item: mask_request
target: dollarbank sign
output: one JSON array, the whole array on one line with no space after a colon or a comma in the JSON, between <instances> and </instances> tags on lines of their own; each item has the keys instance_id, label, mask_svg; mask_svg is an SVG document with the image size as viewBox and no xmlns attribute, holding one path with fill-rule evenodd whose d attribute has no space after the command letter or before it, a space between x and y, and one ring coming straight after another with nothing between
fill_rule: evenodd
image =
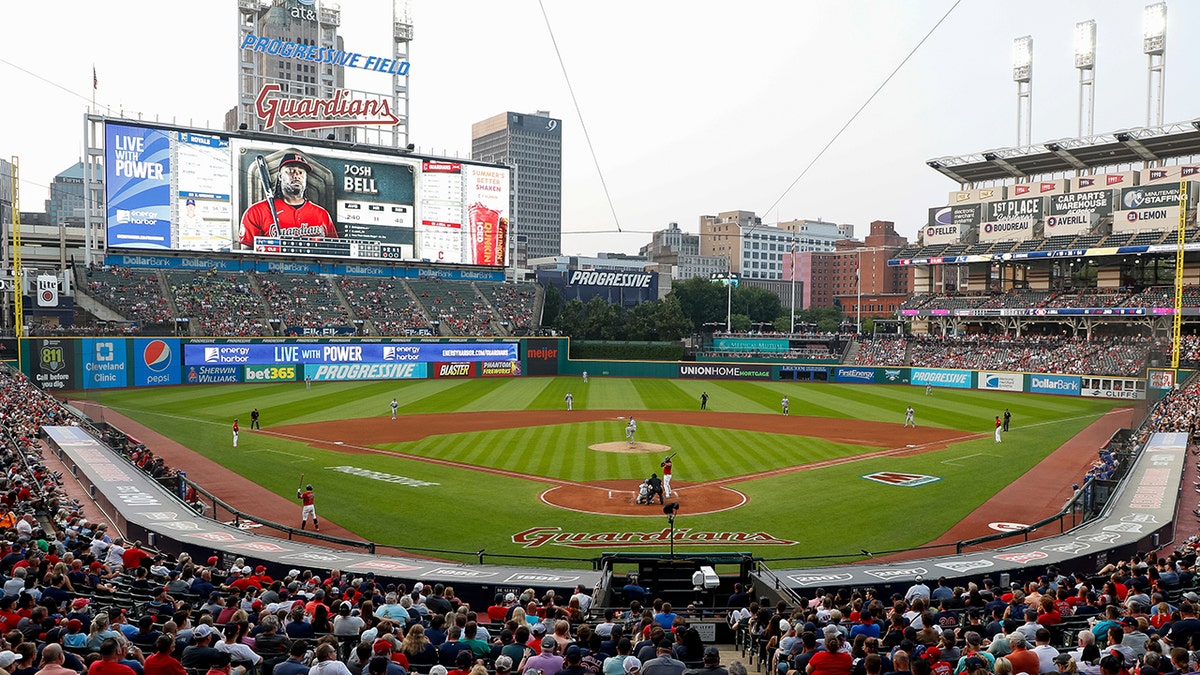
<instances>
[{"instance_id":1,"label":"dollarbank sign","mask_svg":"<svg viewBox=\"0 0 1200 675\"><path fill-rule=\"evenodd\" d=\"M547 545L586 549L595 548L622 548L666 546L672 543L672 530L668 528L649 532L566 532L556 527L534 527L512 535L512 542L527 548L537 548ZM717 531L704 531L677 527L674 531L673 542L675 546L734 546L757 545L790 546L797 542L776 537L765 532Z\"/></svg>"}]
</instances>

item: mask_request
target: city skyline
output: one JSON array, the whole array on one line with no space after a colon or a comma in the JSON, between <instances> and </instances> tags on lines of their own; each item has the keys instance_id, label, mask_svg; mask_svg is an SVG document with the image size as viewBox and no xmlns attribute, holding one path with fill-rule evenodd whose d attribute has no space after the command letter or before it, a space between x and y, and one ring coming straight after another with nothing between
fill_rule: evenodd
<instances>
[{"instance_id":1,"label":"city skyline","mask_svg":"<svg viewBox=\"0 0 1200 675\"><path fill-rule=\"evenodd\" d=\"M753 211L766 223L815 218L864 228L873 220L895 220L898 233L913 240L930 207L941 205L957 185L924 165L927 159L1015 145L1017 134L1010 45L1022 34L1034 37L1033 144L1076 135L1076 81L1070 38L1076 21L1097 20L1096 133L1145 125L1146 61L1141 49L1142 2L961 3L787 195L779 197L948 9L954 0L903 4L879 1L731 7L714 3L610 4L604 13L578 11L578 5L548 0L544 7L584 120L580 123L538 3L411 2L413 29L411 139L422 153L470 157L470 124L503 110L546 110L563 121L563 254L635 253L654 233L677 221L686 232L697 232L700 216L735 210ZM0 155L21 157L22 210L41 210L54 175L80 160L82 114L90 105L95 67L97 108L146 120L217 129L234 98L237 49L234 4L222 0L188 8L131 0L97 4L68 0L50 9L25 3L13 8L14 25L53 28L56 44L83 44L88 48L56 52L37 30L17 31L0 49L0 69L19 96L0 115L6 134ZM1189 64L1200 63L1193 35L1200 13L1191 3L1170 2L1168 11L1166 123L1200 118L1200 95L1189 84ZM346 48L369 53L387 51L391 2L366 0L341 7ZM355 71L347 85L387 89L386 76ZM582 132L585 126L597 154L593 160Z\"/></svg>"}]
</instances>

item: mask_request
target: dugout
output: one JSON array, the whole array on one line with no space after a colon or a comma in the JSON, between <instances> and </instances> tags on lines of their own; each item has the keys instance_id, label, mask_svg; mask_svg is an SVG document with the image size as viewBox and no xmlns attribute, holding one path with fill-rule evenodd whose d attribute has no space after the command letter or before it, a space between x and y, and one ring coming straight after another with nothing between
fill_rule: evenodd
<instances>
[{"instance_id":1,"label":"dugout","mask_svg":"<svg viewBox=\"0 0 1200 675\"><path fill-rule=\"evenodd\" d=\"M661 598L677 608L695 607L702 615L711 610L715 619L723 619L723 610L736 582L748 583L760 559L746 552L694 552L665 555L658 553L606 552L601 554L598 565L604 577L596 600L602 606L628 606L628 601L621 592L628 578L636 577L639 585L646 589L647 597ZM719 585L715 588L698 588L693 585L693 576L702 566L708 566L718 573ZM732 642L732 634L717 634L718 642ZM728 631L728 623L722 620L718 622L717 632Z\"/></svg>"}]
</instances>

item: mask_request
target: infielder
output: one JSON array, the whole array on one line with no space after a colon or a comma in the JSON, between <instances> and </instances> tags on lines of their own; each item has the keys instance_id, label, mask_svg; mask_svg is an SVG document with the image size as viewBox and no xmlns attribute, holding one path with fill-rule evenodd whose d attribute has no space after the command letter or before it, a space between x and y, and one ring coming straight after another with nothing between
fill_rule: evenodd
<instances>
[{"instance_id":1,"label":"infielder","mask_svg":"<svg viewBox=\"0 0 1200 675\"><path fill-rule=\"evenodd\" d=\"M393 398L390 403L391 413L391 419L395 420L397 418L398 402L396 398Z\"/></svg>"},{"instance_id":2,"label":"infielder","mask_svg":"<svg viewBox=\"0 0 1200 675\"><path fill-rule=\"evenodd\" d=\"M782 413L786 416L789 415L789 411L790 403L789 398L785 395L781 400Z\"/></svg>"},{"instance_id":3,"label":"infielder","mask_svg":"<svg viewBox=\"0 0 1200 675\"><path fill-rule=\"evenodd\" d=\"M662 481L663 487L663 493L665 498L670 498L672 495L671 484L673 467L672 463L672 459L669 455L660 463L663 473Z\"/></svg>"},{"instance_id":4,"label":"infielder","mask_svg":"<svg viewBox=\"0 0 1200 675\"><path fill-rule=\"evenodd\" d=\"M233 447L236 448L238 447L239 433L239 422L237 418L235 418L232 427L232 431Z\"/></svg>"},{"instance_id":5,"label":"infielder","mask_svg":"<svg viewBox=\"0 0 1200 675\"><path fill-rule=\"evenodd\" d=\"M319 524L315 510L313 486L309 483L304 491L297 489L297 498L301 500L303 505L302 510L302 530L305 529L309 517L311 517L313 522L315 531L319 531Z\"/></svg>"},{"instance_id":6,"label":"infielder","mask_svg":"<svg viewBox=\"0 0 1200 675\"><path fill-rule=\"evenodd\" d=\"M914 410L910 404L906 409L905 416L905 427L911 427L915 428L914 415Z\"/></svg>"},{"instance_id":7,"label":"infielder","mask_svg":"<svg viewBox=\"0 0 1200 675\"><path fill-rule=\"evenodd\" d=\"M994 443L1001 443L1002 422L1000 416L995 416L995 424Z\"/></svg>"},{"instance_id":8,"label":"infielder","mask_svg":"<svg viewBox=\"0 0 1200 675\"><path fill-rule=\"evenodd\" d=\"M565 397L566 407L567 411L573 411L573 396L571 392L568 392Z\"/></svg>"},{"instance_id":9,"label":"infielder","mask_svg":"<svg viewBox=\"0 0 1200 675\"><path fill-rule=\"evenodd\" d=\"M625 429L625 435L628 442L631 445L635 443L634 437L637 429L636 421L632 415L628 419L628 423Z\"/></svg>"}]
</instances>

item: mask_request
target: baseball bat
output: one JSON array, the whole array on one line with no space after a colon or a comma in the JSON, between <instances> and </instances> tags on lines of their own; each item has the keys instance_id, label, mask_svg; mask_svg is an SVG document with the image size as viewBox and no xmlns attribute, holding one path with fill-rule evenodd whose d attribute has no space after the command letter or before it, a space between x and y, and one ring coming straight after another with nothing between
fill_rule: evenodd
<instances>
[{"instance_id":1,"label":"baseball bat","mask_svg":"<svg viewBox=\"0 0 1200 675\"><path fill-rule=\"evenodd\" d=\"M304 483L304 473L302 473L300 477L299 483L298 486L298 492L303 489Z\"/></svg>"},{"instance_id":2,"label":"baseball bat","mask_svg":"<svg viewBox=\"0 0 1200 675\"><path fill-rule=\"evenodd\" d=\"M270 180L270 175L268 167L264 157L261 154L256 156L256 160L260 175L260 179L261 185L264 190L273 221L269 234L272 237L280 237L280 230L278 216L275 210L274 195Z\"/></svg>"},{"instance_id":3,"label":"baseball bat","mask_svg":"<svg viewBox=\"0 0 1200 675\"><path fill-rule=\"evenodd\" d=\"M678 453L676 452L671 454L663 461L669 461L673 459L673 457Z\"/></svg>"}]
</instances>

